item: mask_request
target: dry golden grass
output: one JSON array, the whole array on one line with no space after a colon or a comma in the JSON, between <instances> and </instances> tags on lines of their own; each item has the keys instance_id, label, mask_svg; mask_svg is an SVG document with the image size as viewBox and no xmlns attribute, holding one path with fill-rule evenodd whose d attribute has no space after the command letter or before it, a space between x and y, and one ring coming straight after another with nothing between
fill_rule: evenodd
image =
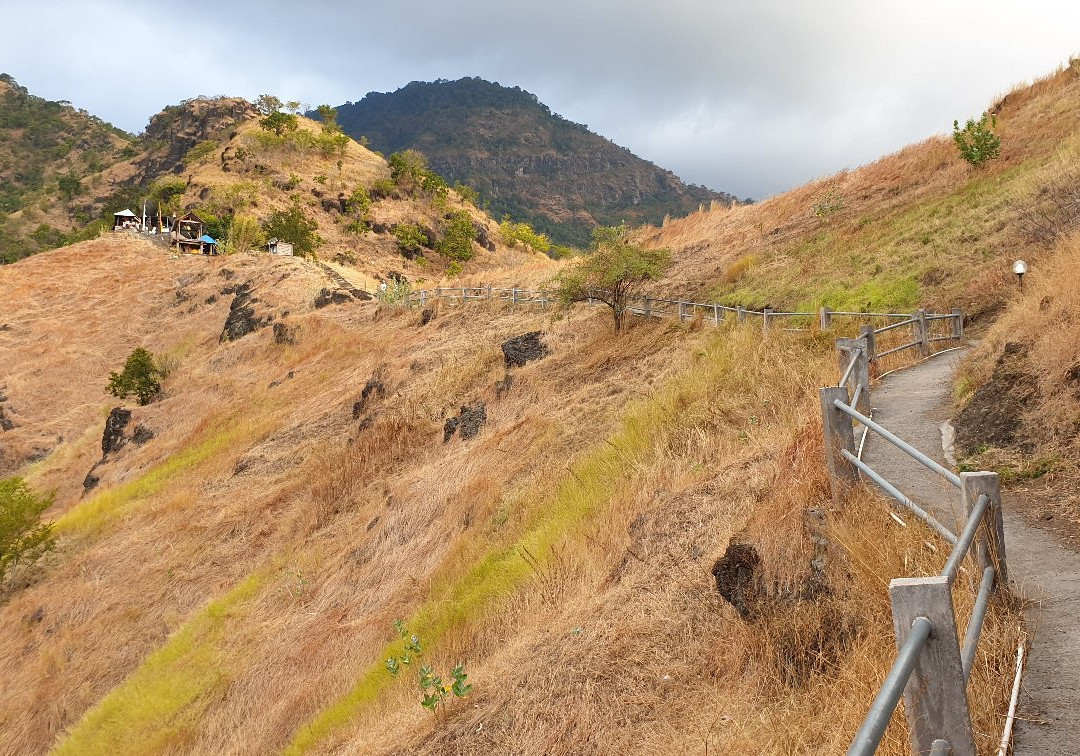
<instances>
[{"instance_id":1,"label":"dry golden grass","mask_svg":"<svg viewBox=\"0 0 1080 756\"><path fill-rule=\"evenodd\" d=\"M832 339L857 325L798 335L747 327L635 322L615 340L604 309L577 308L564 319L494 303L437 303L435 320L420 327L418 312L356 303L314 310L311 299L328 279L308 261L249 258L171 260L160 249L112 238L49 253L0 271L7 299L0 303L0 355L19 427L5 435L17 467L35 447L52 451L27 472L36 485L56 488L63 531L59 552L0 606L0 732L9 751L40 754L54 744L70 752L675 753L829 753L843 751L893 658L888 578L936 572L945 556L930 532L894 523L880 499L862 491L835 512L826 494L816 391L837 376ZM1077 83L1067 70L1007 98L999 108L1006 152L997 167L973 176L938 139L752 207L698 213L643 235L676 249L676 266L660 290L782 306L832 304L845 287L880 308L962 306L989 314L1007 290L1000 266L1011 231L995 213L1036 191L1051 143L1073 151ZM158 434L149 445L126 448L101 468L101 491L80 500L82 477L97 456L107 376L139 344L178 358L163 400L134 412ZM443 668L465 659L475 693L436 719L424 712L406 674L395 683L382 668L399 617L425 638L427 658ZM994 602L971 690L980 747L997 739L1016 608ZM717 596L709 569L733 536L755 543L779 606L748 624ZM258 312L299 327L296 345L275 344L268 327L231 344L218 341L228 304L225 269L232 284L252 280ZM556 264L501 247L453 283L532 287L549 278ZM550 355L513 372L509 394L497 389L506 373L498 346L505 338L542 329ZM817 551L811 527L827 533L829 590L812 601L791 601ZM443 421L477 400L487 404L488 422L476 439L442 442ZM1075 338L1050 326L1075 305L1063 289L1054 292L1039 337L1064 361ZM403 265L390 245L364 247L357 280L367 281ZM366 381L377 374L387 389L354 419L351 409ZM835 186L846 204L823 223L809 208ZM959 617L971 610L971 577L964 573L955 591ZM902 715L888 733L885 754L906 751ZM396 199L382 208L388 221L417 217ZM219 179L213 166L195 166L204 187ZM347 170L382 169L360 152ZM326 186L343 190L361 174L331 177ZM439 270L409 270L439 286Z\"/></svg>"}]
</instances>

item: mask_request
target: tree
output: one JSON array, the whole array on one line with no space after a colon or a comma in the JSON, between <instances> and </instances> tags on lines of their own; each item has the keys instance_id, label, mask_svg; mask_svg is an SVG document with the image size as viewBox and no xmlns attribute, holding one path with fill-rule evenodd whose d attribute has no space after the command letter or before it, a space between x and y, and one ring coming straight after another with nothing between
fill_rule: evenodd
<instances>
[{"instance_id":1,"label":"tree","mask_svg":"<svg viewBox=\"0 0 1080 756\"><path fill-rule=\"evenodd\" d=\"M262 94L256 100L254 104L255 108L261 115L268 116L278 111L283 107L283 103L278 97L268 94ZM289 103L290 106L294 103Z\"/></svg>"},{"instance_id":2,"label":"tree","mask_svg":"<svg viewBox=\"0 0 1080 756\"><path fill-rule=\"evenodd\" d=\"M463 262L472 259L474 252L473 240L476 236L476 230L471 217L467 211L462 210L451 214L444 236L436 245L436 250L450 260Z\"/></svg>"},{"instance_id":3,"label":"tree","mask_svg":"<svg viewBox=\"0 0 1080 756\"><path fill-rule=\"evenodd\" d=\"M414 255L420 253L424 247L428 242L427 237L418 225L409 223L403 223L394 228L394 233L400 250L408 255Z\"/></svg>"},{"instance_id":4,"label":"tree","mask_svg":"<svg viewBox=\"0 0 1080 756\"><path fill-rule=\"evenodd\" d=\"M341 129L337 122L337 110L331 106L323 103L316 108L316 112L323 124L323 131L336 131Z\"/></svg>"},{"instance_id":5,"label":"tree","mask_svg":"<svg viewBox=\"0 0 1080 756\"><path fill-rule=\"evenodd\" d=\"M963 159L976 168L980 167L986 162L999 156L1001 140L994 132L996 125L996 118L985 111L977 122L970 118L961 130L958 121L954 120L953 137Z\"/></svg>"},{"instance_id":6,"label":"tree","mask_svg":"<svg viewBox=\"0 0 1080 756\"><path fill-rule=\"evenodd\" d=\"M276 111L269 114L264 118L259 121L259 126L265 130L273 133L280 137L297 130L298 126L298 119L296 115Z\"/></svg>"},{"instance_id":7,"label":"tree","mask_svg":"<svg viewBox=\"0 0 1080 756\"><path fill-rule=\"evenodd\" d=\"M670 261L670 252L666 249L646 249L631 243L629 228L624 224L614 227L598 227L593 229L590 253L554 278L555 295L564 310L575 302L590 299L602 302L612 309L616 334L621 331L623 318L631 297L637 294L643 284L659 279Z\"/></svg>"},{"instance_id":8,"label":"tree","mask_svg":"<svg viewBox=\"0 0 1080 756\"><path fill-rule=\"evenodd\" d=\"M227 253L245 253L254 247L262 246L265 242L265 238L257 220L253 217L246 215L234 215L229 225L225 246Z\"/></svg>"},{"instance_id":9,"label":"tree","mask_svg":"<svg viewBox=\"0 0 1080 756\"><path fill-rule=\"evenodd\" d=\"M293 100L285 103L285 109L294 115L298 115L301 111L301 102Z\"/></svg>"},{"instance_id":10,"label":"tree","mask_svg":"<svg viewBox=\"0 0 1080 756\"><path fill-rule=\"evenodd\" d=\"M0 584L7 574L19 565L30 565L54 547L55 540L51 523L39 523L40 515L53 504L54 496L37 496L21 477L0 480Z\"/></svg>"},{"instance_id":11,"label":"tree","mask_svg":"<svg viewBox=\"0 0 1080 756\"><path fill-rule=\"evenodd\" d=\"M114 396L123 399L132 394L135 395L140 405L148 404L161 388L159 380L163 372L157 363L152 353L140 346L130 354L125 363L123 370L119 373L114 372L110 373L107 389Z\"/></svg>"},{"instance_id":12,"label":"tree","mask_svg":"<svg viewBox=\"0 0 1080 756\"><path fill-rule=\"evenodd\" d=\"M303 255L313 254L317 246L323 242L317 232L318 223L306 215L298 203L294 203L288 210L274 210L263 227L267 238L278 238L293 244L295 251Z\"/></svg>"}]
</instances>

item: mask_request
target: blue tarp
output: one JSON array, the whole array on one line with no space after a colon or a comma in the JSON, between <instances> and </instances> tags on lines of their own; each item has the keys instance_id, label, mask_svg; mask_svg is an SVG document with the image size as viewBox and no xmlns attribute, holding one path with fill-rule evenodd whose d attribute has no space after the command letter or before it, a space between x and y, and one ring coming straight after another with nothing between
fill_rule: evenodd
<instances>
[{"instance_id":1,"label":"blue tarp","mask_svg":"<svg viewBox=\"0 0 1080 756\"><path fill-rule=\"evenodd\" d=\"M203 235L200 239L201 242L209 244L216 244L216 240L211 237L207 235Z\"/></svg>"}]
</instances>

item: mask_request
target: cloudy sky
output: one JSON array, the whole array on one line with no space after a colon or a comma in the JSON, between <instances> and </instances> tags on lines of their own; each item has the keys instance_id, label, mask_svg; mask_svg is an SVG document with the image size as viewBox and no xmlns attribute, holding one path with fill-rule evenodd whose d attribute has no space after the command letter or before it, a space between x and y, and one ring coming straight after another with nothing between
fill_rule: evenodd
<instances>
[{"instance_id":1,"label":"cloudy sky","mask_svg":"<svg viewBox=\"0 0 1080 756\"><path fill-rule=\"evenodd\" d=\"M335 0L191 1L165 4L127 0L0 0L0 67L37 95L67 100L135 133L163 106L197 95L231 94L251 98L265 92L313 104L357 101L368 91L391 91L411 81L478 76L532 91L553 109L695 183L757 199L867 161L930 135L949 131L953 119L975 115L1013 86L1050 72L1080 50L1080 3L1033 0L821 0L817 2L754 0L554 0L520 3L509 0L382 0L378 2Z\"/></svg>"}]
</instances>

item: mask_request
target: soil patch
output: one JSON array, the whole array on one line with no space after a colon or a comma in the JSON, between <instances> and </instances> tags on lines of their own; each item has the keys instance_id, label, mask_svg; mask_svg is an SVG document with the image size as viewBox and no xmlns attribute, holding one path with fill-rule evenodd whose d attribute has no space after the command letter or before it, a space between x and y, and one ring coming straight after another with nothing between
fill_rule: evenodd
<instances>
[{"instance_id":1,"label":"soil patch","mask_svg":"<svg viewBox=\"0 0 1080 756\"><path fill-rule=\"evenodd\" d=\"M957 447L962 454L970 455L978 452L983 445L1004 448L1014 447L1029 453L1033 448L1031 442L1020 437L1022 414L1038 397L1037 383L1030 372L1026 345L1014 342L1006 344L989 381L978 388L968 405L960 412L955 422Z\"/></svg>"}]
</instances>

